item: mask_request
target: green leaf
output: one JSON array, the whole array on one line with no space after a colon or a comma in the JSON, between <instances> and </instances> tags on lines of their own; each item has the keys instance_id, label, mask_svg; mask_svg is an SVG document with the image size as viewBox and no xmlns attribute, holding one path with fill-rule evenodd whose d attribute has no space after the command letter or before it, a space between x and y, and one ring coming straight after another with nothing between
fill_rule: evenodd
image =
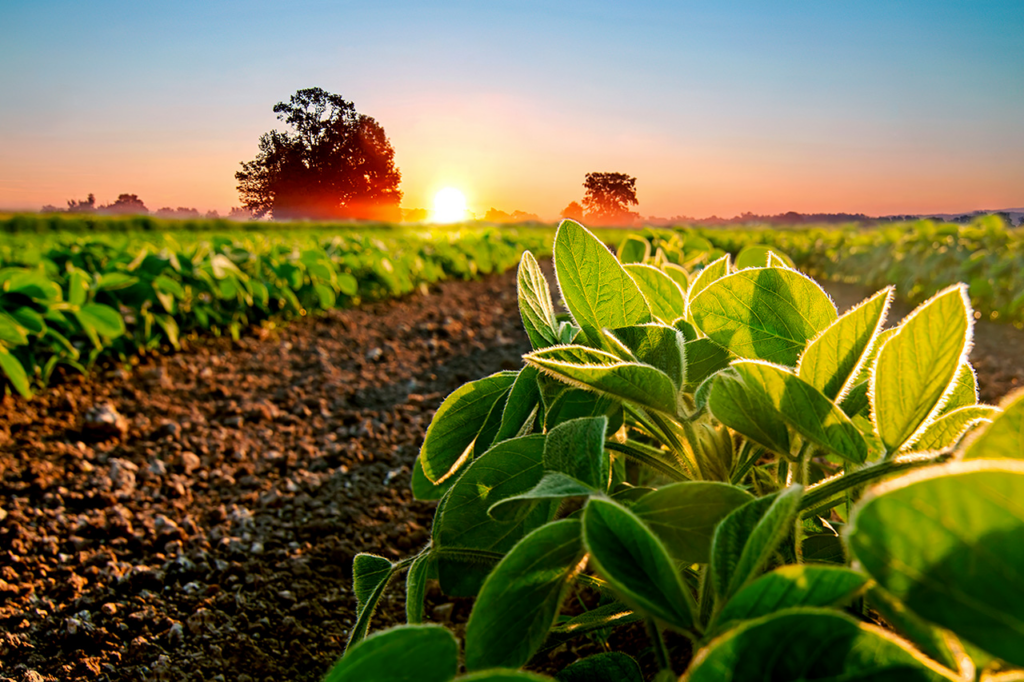
<instances>
[{"instance_id":1,"label":"green leaf","mask_svg":"<svg viewBox=\"0 0 1024 682\"><path fill-rule=\"evenodd\" d=\"M495 401L482 424L473 445L473 456L477 457L491 447L500 428L503 414L513 383Z\"/></svg>"},{"instance_id":2,"label":"green leaf","mask_svg":"<svg viewBox=\"0 0 1024 682\"><path fill-rule=\"evenodd\" d=\"M589 497L595 495L600 495L604 492L568 475L554 471L547 471L536 485L526 492L499 500L487 510L492 519L507 522L523 518L539 501L548 500L560 501L570 497Z\"/></svg>"},{"instance_id":3,"label":"green leaf","mask_svg":"<svg viewBox=\"0 0 1024 682\"><path fill-rule=\"evenodd\" d=\"M96 291L113 291L127 288L139 282L138 278L134 277L122 272L107 272L98 276L95 285Z\"/></svg>"},{"instance_id":4,"label":"green leaf","mask_svg":"<svg viewBox=\"0 0 1024 682\"><path fill-rule=\"evenodd\" d=\"M862 463L866 460L868 450L867 443L858 429L842 411L818 390L785 368L757 361L733 361L731 368L749 395L755 395L758 403L772 406L773 413L758 415L761 420L775 419L785 422L807 440L851 462ZM716 401L717 383L712 389L710 405L713 413L720 421L746 435L740 427L747 425L747 421L741 421L735 426L728 421L739 408L733 403L722 418L714 407L725 400L724 396ZM749 436L756 439L762 433L759 429Z\"/></svg>"},{"instance_id":5,"label":"green leaf","mask_svg":"<svg viewBox=\"0 0 1024 682\"><path fill-rule=\"evenodd\" d=\"M413 464L413 469L411 477L411 489L415 499L423 501L441 499L459 477L454 475L447 478L439 484L435 484L428 479L423 471L421 460L417 457Z\"/></svg>"},{"instance_id":6,"label":"green leaf","mask_svg":"<svg viewBox=\"0 0 1024 682\"><path fill-rule=\"evenodd\" d=\"M962 407L945 414L934 421L927 428L911 445L910 450L921 451L940 450L953 446L969 431L974 427L983 423L990 423L999 413L998 408L986 405L972 405L966 407Z\"/></svg>"},{"instance_id":7,"label":"green leaf","mask_svg":"<svg viewBox=\"0 0 1024 682\"><path fill-rule=\"evenodd\" d=\"M7 377L11 384L18 393L27 399L32 397L28 376L20 362L16 357L0 346L0 368Z\"/></svg>"},{"instance_id":8,"label":"green leaf","mask_svg":"<svg viewBox=\"0 0 1024 682\"><path fill-rule=\"evenodd\" d=\"M689 289L690 281L689 274L686 269L673 263L663 263L660 268L666 275L676 283L684 294Z\"/></svg>"},{"instance_id":9,"label":"green leaf","mask_svg":"<svg viewBox=\"0 0 1024 682\"><path fill-rule=\"evenodd\" d=\"M687 393L694 393L704 381L716 372L728 366L730 361L736 357L722 346L708 338L702 338L687 342L684 346L684 354L686 361L686 381L682 390Z\"/></svg>"},{"instance_id":10,"label":"green leaf","mask_svg":"<svg viewBox=\"0 0 1024 682\"><path fill-rule=\"evenodd\" d=\"M549 430L561 423L577 418L597 416L607 416L609 420L608 433L614 433L620 429L624 419L622 405L620 401L611 397L580 389L572 388L565 388L553 401L544 418L544 426ZM554 381L541 374L547 380Z\"/></svg>"},{"instance_id":11,"label":"green leaf","mask_svg":"<svg viewBox=\"0 0 1024 682\"><path fill-rule=\"evenodd\" d=\"M404 625L375 633L356 644L335 664L324 678L324 682L415 682L447 682L455 677L457 670L458 645L453 635L440 625Z\"/></svg>"},{"instance_id":12,"label":"green leaf","mask_svg":"<svg viewBox=\"0 0 1024 682\"><path fill-rule=\"evenodd\" d=\"M589 342L596 347L603 347L602 329L623 327L651 321L651 310L645 298L635 282L605 245L590 232L574 221L564 220L557 229L554 242L554 263L560 289L567 308Z\"/></svg>"},{"instance_id":13,"label":"green leaf","mask_svg":"<svg viewBox=\"0 0 1024 682\"><path fill-rule=\"evenodd\" d=\"M385 558L371 554L359 553L353 560L353 591L357 599L356 609L357 617L356 622L351 631L347 646L351 647L365 637L377 605L393 574L393 564Z\"/></svg>"},{"instance_id":14,"label":"green leaf","mask_svg":"<svg viewBox=\"0 0 1024 682\"><path fill-rule=\"evenodd\" d=\"M788 454L790 450L789 432L785 421L780 418L772 403L763 391L749 390L737 372L731 368L717 374L701 387L697 394L705 390L704 386L710 385L707 401L707 406L719 421L769 450L781 454Z\"/></svg>"},{"instance_id":15,"label":"green leaf","mask_svg":"<svg viewBox=\"0 0 1024 682\"><path fill-rule=\"evenodd\" d=\"M479 550L501 554L507 551L525 534L548 521L553 513L555 503L538 504L527 515L506 521L494 520L487 511L501 500L527 492L539 482L543 474L544 435L537 434L503 441L472 462L458 479L437 509L433 530L434 547ZM438 565L442 589L448 594L459 597L464 592L473 593L489 569L474 572L465 568L462 562L439 558Z\"/></svg>"},{"instance_id":16,"label":"green leaf","mask_svg":"<svg viewBox=\"0 0 1024 682\"><path fill-rule=\"evenodd\" d=\"M0 310L0 341L14 347L28 344L27 329L14 318Z\"/></svg>"},{"instance_id":17,"label":"green leaf","mask_svg":"<svg viewBox=\"0 0 1024 682\"><path fill-rule=\"evenodd\" d=\"M939 414L944 415L959 408L976 405L978 401L978 388L976 375L974 369L969 362L963 362L958 369L953 388Z\"/></svg>"},{"instance_id":18,"label":"green leaf","mask_svg":"<svg viewBox=\"0 0 1024 682\"><path fill-rule=\"evenodd\" d=\"M93 303L82 306L80 310L74 313L79 322L83 327L87 327L103 338L112 339L121 336L125 331L124 321L117 311L106 305Z\"/></svg>"},{"instance_id":19,"label":"green leaf","mask_svg":"<svg viewBox=\"0 0 1024 682\"><path fill-rule=\"evenodd\" d=\"M524 251L520 263L517 279L519 309L525 329L535 350L559 343L558 327L547 281L536 260L530 251Z\"/></svg>"},{"instance_id":20,"label":"green leaf","mask_svg":"<svg viewBox=\"0 0 1024 682\"><path fill-rule=\"evenodd\" d=\"M515 668L522 666L538 651L554 622L570 581L580 569L584 553L581 537L581 525L578 520L566 519L542 526L525 537L505 556L484 582L467 623L465 639L465 664L468 671L500 666Z\"/></svg>"},{"instance_id":21,"label":"green leaf","mask_svg":"<svg viewBox=\"0 0 1024 682\"><path fill-rule=\"evenodd\" d=\"M968 350L973 318L964 285L957 285L941 291L906 317L895 334L881 347L870 381L869 394L878 435L888 454L894 454L917 437L931 423L955 385L953 381Z\"/></svg>"},{"instance_id":22,"label":"green leaf","mask_svg":"<svg viewBox=\"0 0 1024 682\"><path fill-rule=\"evenodd\" d=\"M440 483L453 474L468 458L474 441L484 421L495 403L512 385L516 377L515 373L500 372L478 380L465 384L448 396L436 412L428 428L418 457L426 478L433 483Z\"/></svg>"},{"instance_id":23,"label":"green leaf","mask_svg":"<svg viewBox=\"0 0 1024 682\"><path fill-rule=\"evenodd\" d=\"M753 269L740 271L715 281L690 301L690 313L695 324L703 333L740 357L765 360L794 367L807 342L835 321L837 316L835 307L828 295L811 279L793 270L776 268Z\"/></svg>"},{"instance_id":24,"label":"green leaf","mask_svg":"<svg viewBox=\"0 0 1024 682\"><path fill-rule=\"evenodd\" d=\"M830 400L841 401L852 387L884 322L894 291L894 287L887 287L850 310L809 343L800 358L797 368L798 376L819 390Z\"/></svg>"},{"instance_id":25,"label":"green leaf","mask_svg":"<svg viewBox=\"0 0 1024 682\"><path fill-rule=\"evenodd\" d=\"M335 307L336 299L336 295L333 289L329 286L318 282L313 285L320 307L325 310L329 310Z\"/></svg>"},{"instance_id":26,"label":"green leaf","mask_svg":"<svg viewBox=\"0 0 1024 682\"><path fill-rule=\"evenodd\" d=\"M635 403L674 416L676 412L676 389L669 376L652 366L634 362L625 362L611 353L580 346L559 346L532 352L522 357L524 361L551 376L575 387Z\"/></svg>"},{"instance_id":27,"label":"green leaf","mask_svg":"<svg viewBox=\"0 0 1024 682\"><path fill-rule=\"evenodd\" d=\"M639 666L634 659L620 652L607 652L581 659L559 672L556 677L557 682L645 682Z\"/></svg>"},{"instance_id":28,"label":"green leaf","mask_svg":"<svg viewBox=\"0 0 1024 682\"><path fill-rule=\"evenodd\" d=\"M185 292L180 283L165 275L159 275L152 280L152 286L155 291L172 295L178 298L184 297Z\"/></svg>"},{"instance_id":29,"label":"green leaf","mask_svg":"<svg viewBox=\"0 0 1024 682\"><path fill-rule=\"evenodd\" d=\"M601 574L624 600L674 627L686 629L693 625L696 608L693 597L683 583L665 547L653 532L631 511L612 501L592 498L585 509L583 517L584 542Z\"/></svg>"},{"instance_id":30,"label":"green leaf","mask_svg":"<svg viewBox=\"0 0 1024 682\"><path fill-rule=\"evenodd\" d=\"M685 338L682 333L675 328L659 324L652 323L604 331L613 348L620 351L620 356L625 360L633 360L653 366L669 376L677 388L684 384L686 372L686 361L684 349Z\"/></svg>"},{"instance_id":31,"label":"green leaf","mask_svg":"<svg viewBox=\"0 0 1024 682\"><path fill-rule=\"evenodd\" d=\"M736 270L751 268L762 268L770 266L769 259L769 255L776 251L767 245L755 244L743 248L737 255L735 266Z\"/></svg>"},{"instance_id":32,"label":"green leaf","mask_svg":"<svg viewBox=\"0 0 1024 682\"><path fill-rule=\"evenodd\" d=\"M625 269L633 279L648 302L654 316L667 323L686 314L686 302L685 293L673 279L656 267L644 264L636 263L625 265Z\"/></svg>"},{"instance_id":33,"label":"green leaf","mask_svg":"<svg viewBox=\"0 0 1024 682\"><path fill-rule=\"evenodd\" d=\"M1024 665L1024 471L1024 463L1013 461L958 462L921 471L876 487L857 505L851 518L847 542L862 566L883 588L917 614L1013 665Z\"/></svg>"},{"instance_id":34,"label":"green leaf","mask_svg":"<svg viewBox=\"0 0 1024 682\"><path fill-rule=\"evenodd\" d=\"M406 618L408 624L418 624L423 621L424 613L424 602L427 584L430 572L432 559L429 554L422 554L415 558L409 569L406 578Z\"/></svg>"},{"instance_id":35,"label":"green leaf","mask_svg":"<svg viewBox=\"0 0 1024 682\"><path fill-rule=\"evenodd\" d=\"M607 417L601 416L575 419L561 423L547 433L544 447L543 462L546 470L561 472L582 482L597 490L606 491L609 485L610 463L608 454L604 447L608 422Z\"/></svg>"},{"instance_id":36,"label":"green leaf","mask_svg":"<svg viewBox=\"0 0 1024 682\"><path fill-rule=\"evenodd\" d=\"M730 621L752 620L788 608L804 606L825 607L846 604L867 582L868 577L844 567L817 565L788 565L780 567L761 576L736 593L719 613L716 619L716 631L722 631Z\"/></svg>"},{"instance_id":37,"label":"green leaf","mask_svg":"<svg viewBox=\"0 0 1024 682\"><path fill-rule=\"evenodd\" d=\"M635 234L627 234L618 247L616 255L620 263L624 264L631 263L644 263L651 255L651 246L647 239Z\"/></svg>"},{"instance_id":38,"label":"green leaf","mask_svg":"<svg viewBox=\"0 0 1024 682\"><path fill-rule=\"evenodd\" d=\"M803 489L801 485L791 485L779 493L756 499L731 512L716 528L712 542L711 561L713 585L716 593L721 600L728 600L759 573L793 527Z\"/></svg>"},{"instance_id":39,"label":"green leaf","mask_svg":"<svg viewBox=\"0 0 1024 682\"><path fill-rule=\"evenodd\" d=\"M996 417L990 425L968 444L963 453L963 459L992 458L1006 458L1024 460L1024 389L1020 389L1005 397L1001 403L1002 413Z\"/></svg>"},{"instance_id":40,"label":"green leaf","mask_svg":"<svg viewBox=\"0 0 1024 682\"><path fill-rule=\"evenodd\" d=\"M903 682L934 682L956 678L885 631L834 611L814 608L793 608L744 623L711 642L709 646L698 653L684 678L685 682L720 682L724 680L813 680L817 682L850 682L856 680Z\"/></svg>"},{"instance_id":41,"label":"green leaf","mask_svg":"<svg viewBox=\"0 0 1024 682\"><path fill-rule=\"evenodd\" d=\"M495 443L517 436L535 412L541 401L540 392L537 380L539 372L535 367L526 366L518 373L504 406L498 431L494 438Z\"/></svg>"},{"instance_id":42,"label":"green leaf","mask_svg":"<svg viewBox=\"0 0 1024 682\"><path fill-rule=\"evenodd\" d=\"M956 646L956 651L950 646L951 634L926 621L907 609L905 605L874 583L867 592L865 599L871 608L875 609L896 632L914 644L924 653L951 670L958 670L962 667L963 657L959 652L964 645ZM974 679L974 675L964 674L963 679ZM972 656L977 664L977 657ZM979 664L978 668L985 667Z\"/></svg>"},{"instance_id":43,"label":"green leaf","mask_svg":"<svg viewBox=\"0 0 1024 682\"><path fill-rule=\"evenodd\" d=\"M713 283L727 276L731 270L729 253L712 262L698 272L692 281L688 293L687 301L691 302L705 289ZM687 317L691 317L688 313Z\"/></svg>"},{"instance_id":44,"label":"green leaf","mask_svg":"<svg viewBox=\"0 0 1024 682\"><path fill-rule=\"evenodd\" d=\"M90 278L88 274L82 270L75 268L70 274L68 281L68 302L73 306L81 306L85 304L90 283Z\"/></svg>"},{"instance_id":45,"label":"green leaf","mask_svg":"<svg viewBox=\"0 0 1024 682\"><path fill-rule=\"evenodd\" d=\"M674 560L684 565L709 562L714 531L721 520L734 510L754 499L751 494L740 488L725 483L706 481L688 481L665 486L640 498L631 509L661 540Z\"/></svg>"}]
</instances>

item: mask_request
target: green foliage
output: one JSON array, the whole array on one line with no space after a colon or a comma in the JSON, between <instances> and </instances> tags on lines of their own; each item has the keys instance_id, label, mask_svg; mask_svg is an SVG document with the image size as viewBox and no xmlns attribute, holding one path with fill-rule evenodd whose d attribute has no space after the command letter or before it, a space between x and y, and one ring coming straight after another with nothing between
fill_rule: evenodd
<instances>
[{"instance_id":1,"label":"green foliage","mask_svg":"<svg viewBox=\"0 0 1024 682\"><path fill-rule=\"evenodd\" d=\"M516 679L499 666L530 668L534 655L586 635L599 636L631 623L645 621L659 671L654 680L670 680L688 664L687 680L752 679L968 679L974 669L1024 665L1021 576L1024 572L1024 470L1021 395L998 407L977 404L976 381L967 358L973 313L959 286L940 292L895 329L884 329L892 290L886 288L840 317L827 295L774 248L748 253L735 271L728 256L693 234L662 230L630 235L619 247L623 265L591 232L567 220L555 236L555 271L572 322L558 320L541 268L527 255L519 267L520 310L533 346L520 371L472 381L447 398L430 425L412 480L416 495L439 497L431 544L415 557L377 568L389 577L408 568L409 622L421 621L424 583L433 574L447 596L477 596L466 631L464 660L474 679ZM558 680L640 680L636 663L621 653L611 652L569 664ZM862 613L866 602L908 641L850 616L844 609ZM692 659L661 638L666 627L692 641ZM383 583L360 567L358 594ZM964 456L978 462L942 464Z\"/></svg>"},{"instance_id":2,"label":"green foliage","mask_svg":"<svg viewBox=\"0 0 1024 682\"><path fill-rule=\"evenodd\" d=\"M524 248L544 244L533 236L509 230L366 231L356 234L346 230L286 232L284 227L259 223L223 234L205 233L199 238L186 232L100 233L83 238L64 231L30 241L19 235L0 243L0 380L28 398L34 385L45 385L57 365L84 372L103 358L124 359L136 354L157 352L164 347L180 348L185 339L205 334L238 336L245 328L369 300L407 294L426 284L452 277L465 278L514 266ZM138 225L112 219L111 225ZM264 233L249 233L264 224ZM56 219L58 228L70 220Z\"/></svg>"}]
</instances>

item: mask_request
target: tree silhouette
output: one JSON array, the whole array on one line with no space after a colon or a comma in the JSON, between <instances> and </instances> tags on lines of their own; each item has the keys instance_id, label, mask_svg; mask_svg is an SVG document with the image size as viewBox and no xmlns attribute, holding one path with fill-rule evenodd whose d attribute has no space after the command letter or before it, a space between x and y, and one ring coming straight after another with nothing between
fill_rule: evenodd
<instances>
[{"instance_id":1,"label":"tree silhouette","mask_svg":"<svg viewBox=\"0 0 1024 682\"><path fill-rule=\"evenodd\" d=\"M561 217L565 219L569 219L581 222L584 220L584 209L578 202L574 201L561 211Z\"/></svg>"},{"instance_id":2,"label":"tree silhouette","mask_svg":"<svg viewBox=\"0 0 1024 682\"><path fill-rule=\"evenodd\" d=\"M137 195L133 194L121 193L113 203L100 207L98 211L108 214L147 214L148 210L144 203Z\"/></svg>"},{"instance_id":3,"label":"tree silhouette","mask_svg":"<svg viewBox=\"0 0 1024 682\"><path fill-rule=\"evenodd\" d=\"M627 207L638 204L636 196L636 178L623 173L605 173L594 172L586 174L584 185L586 192L582 205L586 212L586 221L607 224L631 224L639 217L637 213L630 211Z\"/></svg>"},{"instance_id":4,"label":"tree silhouette","mask_svg":"<svg viewBox=\"0 0 1024 682\"><path fill-rule=\"evenodd\" d=\"M235 174L242 205L257 218L270 214L274 219L305 218L329 219L354 218L397 220L400 216L399 205L402 195L398 187L401 176L394 163L394 151L383 129L373 118L356 112L354 105L341 97L318 88L298 90L287 103L281 101L273 107L277 117L293 130L283 132L272 130L259 138L259 152L253 161L240 163L243 169Z\"/></svg>"}]
</instances>

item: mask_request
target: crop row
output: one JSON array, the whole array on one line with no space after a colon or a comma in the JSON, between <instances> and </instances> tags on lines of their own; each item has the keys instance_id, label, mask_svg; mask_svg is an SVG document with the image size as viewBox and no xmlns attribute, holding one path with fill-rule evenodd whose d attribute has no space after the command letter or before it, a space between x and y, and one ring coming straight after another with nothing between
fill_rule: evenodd
<instances>
[{"instance_id":1,"label":"crop row","mask_svg":"<svg viewBox=\"0 0 1024 682\"><path fill-rule=\"evenodd\" d=\"M276 317L300 316L365 300L403 295L422 285L448 278L467 278L513 267L524 248L544 245L539 238L512 230L434 231L394 231L381 234L347 234L321 239L253 236L241 239L219 236L182 245L166 239L159 244L115 243L101 240L65 238L47 247L6 248L0 261L0 375L20 394L30 397L33 384L45 385L58 365L84 372L105 355L122 359L167 345L179 348L183 336L205 333L238 335L245 328Z\"/></svg>"},{"instance_id":2,"label":"crop row","mask_svg":"<svg viewBox=\"0 0 1024 682\"><path fill-rule=\"evenodd\" d=\"M967 225L922 221L877 228L700 230L714 245L734 254L755 242L773 247L789 255L801 269L819 278L854 282L873 288L894 284L901 297L917 304L953 282L967 283L974 309L986 317L1019 324L1024 322L1024 230L1008 228L998 216L987 216Z\"/></svg>"},{"instance_id":3,"label":"crop row","mask_svg":"<svg viewBox=\"0 0 1024 682\"><path fill-rule=\"evenodd\" d=\"M945 287L896 326L886 325L893 289L887 287L841 315L819 285L772 251L747 250L735 261L689 234L627 235L615 255L581 225L565 220L554 237L554 271L568 314L556 313L545 277L530 253L523 254L518 277L519 310L532 346L521 369L472 380L447 397L433 417L412 472L412 491L418 499L439 499L428 546L400 561L362 553L352 563L357 613L346 653L327 675L327 681L499 681L551 679L523 671L537 654L590 637L609 645L612 630L643 623L653 652L644 662L657 681L683 680L985 680L1024 664L1024 391L997 406L978 404L975 376L968 359L974 316L963 285ZM557 674L560 682L643 682L635 651L608 651L576 661ZM424 594L431 579L450 597L475 597L461 645L443 626L424 624ZM386 589L404 572L408 624L370 635L372 614Z\"/></svg>"}]
</instances>

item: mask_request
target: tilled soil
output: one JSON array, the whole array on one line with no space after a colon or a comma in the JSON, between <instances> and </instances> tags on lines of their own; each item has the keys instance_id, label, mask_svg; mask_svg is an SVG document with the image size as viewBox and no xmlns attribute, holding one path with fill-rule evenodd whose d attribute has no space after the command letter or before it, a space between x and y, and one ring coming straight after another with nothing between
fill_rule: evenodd
<instances>
[{"instance_id":1,"label":"tilled soil","mask_svg":"<svg viewBox=\"0 0 1024 682\"><path fill-rule=\"evenodd\" d=\"M73 376L29 402L8 397L0 406L0 680L318 680L341 653L354 617L350 561L363 550L394 558L409 556L427 541L434 505L412 500L408 475L426 426L443 397L464 382L503 369L517 369L528 346L517 312L514 272L476 282L442 284L429 293L304 320L236 342L218 340L197 344L188 352L150 359L130 371L114 370L87 380ZM1024 334L1009 327L981 324L974 354L983 400L993 401L1024 381L1020 360ZM471 603L446 599L435 591L428 594L427 616L438 622L464 623ZM402 590L397 584L387 592L373 628L404 621ZM843 310L867 292L828 286ZM633 647L645 646L643 634L626 634Z\"/></svg>"}]
</instances>

